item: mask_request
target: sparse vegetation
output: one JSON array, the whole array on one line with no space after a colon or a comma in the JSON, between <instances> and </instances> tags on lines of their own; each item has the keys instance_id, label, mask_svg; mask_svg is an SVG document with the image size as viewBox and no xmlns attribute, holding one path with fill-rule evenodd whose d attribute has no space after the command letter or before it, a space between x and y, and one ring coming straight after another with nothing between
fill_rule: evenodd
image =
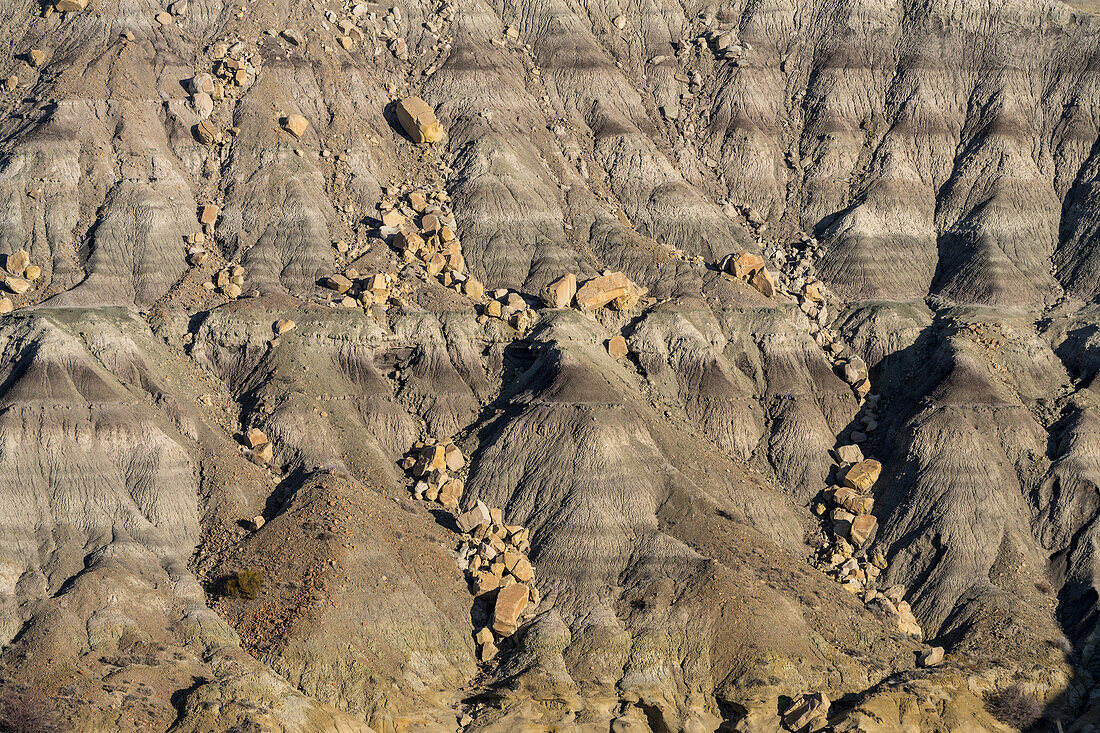
<instances>
[{"instance_id":1,"label":"sparse vegetation","mask_svg":"<svg viewBox=\"0 0 1100 733\"><path fill-rule=\"evenodd\" d=\"M223 583L223 591L224 595L235 597L239 596L249 599L256 599L265 581L265 574L260 568L247 568L239 571L225 579Z\"/></svg>"},{"instance_id":2,"label":"sparse vegetation","mask_svg":"<svg viewBox=\"0 0 1100 733\"><path fill-rule=\"evenodd\" d=\"M58 720L55 711L45 697L36 691L14 686L5 686L0 693L0 733L59 733L65 729Z\"/></svg>"},{"instance_id":3,"label":"sparse vegetation","mask_svg":"<svg viewBox=\"0 0 1100 733\"><path fill-rule=\"evenodd\" d=\"M990 712L1000 721L1024 731L1029 730L1043 718L1043 703L1035 696L1026 692L1020 684L1014 682L991 697L990 704Z\"/></svg>"}]
</instances>

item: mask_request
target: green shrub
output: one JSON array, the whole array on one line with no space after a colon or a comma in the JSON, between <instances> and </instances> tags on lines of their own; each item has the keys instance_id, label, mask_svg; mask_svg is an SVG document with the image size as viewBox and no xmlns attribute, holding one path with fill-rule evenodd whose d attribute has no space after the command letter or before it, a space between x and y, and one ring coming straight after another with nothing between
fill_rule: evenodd
<instances>
[{"instance_id":1,"label":"green shrub","mask_svg":"<svg viewBox=\"0 0 1100 733\"><path fill-rule=\"evenodd\" d=\"M265 581L264 572L258 568L245 568L230 576L224 581L224 594L233 597L239 596L249 599L256 599Z\"/></svg>"}]
</instances>

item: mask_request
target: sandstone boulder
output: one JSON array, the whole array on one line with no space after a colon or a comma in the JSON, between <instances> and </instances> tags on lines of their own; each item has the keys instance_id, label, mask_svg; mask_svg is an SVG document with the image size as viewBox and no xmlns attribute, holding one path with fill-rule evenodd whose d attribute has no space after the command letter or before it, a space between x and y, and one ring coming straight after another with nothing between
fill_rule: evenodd
<instances>
[{"instance_id":1,"label":"sandstone boulder","mask_svg":"<svg viewBox=\"0 0 1100 733\"><path fill-rule=\"evenodd\" d=\"M299 114L291 114L285 118L284 127L297 138L301 138L305 132L309 125L309 121L303 116Z\"/></svg>"},{"instance_id":2,"label":"sandstone boulder","mask_svg":"<svg viewBox=\"0 0 1100 733\"><path fill-rule=\"evenodd\" d=\"M269 442L268 438L264 432L257 428L253 427L248 429L245 433L245 440L248 447L253 448L265 443Z\"/></svg>"},{"instance_id":3,"label":"sandstone boulder","mask_svg":"<svg viewBox=\"0 0 1100 733\"><path fill-rule=\"evenodd\" d=\"M487 525L492 522L489 509L480 499L474 507L458 516L457 523L461 532L469 532L478 526L483 524Z\"/></svg>"},{"instance_id":4,"label":"sandstone boulder","mask_svg":"<svg viewBox=\"0 0 1100 733\"><path fill-rule=\"evenodd\" d=\"M627 356L629 352L628 346L625 338L621 335L617 335L607 341L607 349L609 354L616 359L621 359Z\"/></svg>"},{"instance_id":5,"label":"sandstone boulder","mask_svg":"<svg viewBox=\"0 0 1100 733\"><path fill-rule=\"evenodd\" d=\"M492 616L491 626L493 631L502 636L509 636L516 631L520 617L528 605L529 599L528 587L520 582L503 588L498 593Z\"/></svg>"},{"instance_id":6,"label":"sandstone boulder","mask_svg":"<svg viewBox=\"0 0 1100 733\"><path fill-rule=\"evenodd\" d=\"M775 295L777 284L775 278L766 268L761 268L754 273L749 283L764 296L770 298Z\"/></svg>"},{"instance_id":7,"label":"sandstone boulder","mask_svg":"<svg viewBox=\"0 0 1100 733\"><path fill-rule=\"evenodd\" d=\"M444 132L443 127L436 117L433 108L419 97L409 97L399 101L396 106L396 113L398 120L409 137L416 143L434 143L442 139Z\"/></svg>"},{"instance_id":8,"label":"sandstone boulder","mask_svg":"<svg viewBox=\"0 0 1100 733\"><path fill-rule=\"evenodd\" d=\"M836 450L837 456L840 462L844 464L854 464L863 461L864 457L861 450L858 445L850 444L839 446Z\"/></svg>"},{"instance_id":9,"label":"sandstone boulder","mask_svg":"<svg viewBox=\"0 0 1100 733\"><path fill-rule=\"evenodd\" d=\"M871 489L881 474L882 466L879 461L872 459L866 459L852 466L844 476L843 485L860 493L865 493Z\"/></svg>"},{"instance_id":10,"label":"sandstone boulder","mask_svg":"<svg viewBox=\"0 0 1100 733\"><path fill-rule=\"evenodd\" d=\"M293 329L296 324L293 320L285 319L279 319L274 324L273 329L276 336L280 336Z\"/></svg>"},{"instance_id":11,"label":"sandstone boulder","mask_svg":"<svg viewBox=\"0 0 1100 733\"><path fill-rule=\"evenodd\" d=\"M546 288L542 296L547 305L552 308L565 308L570 306L577 291L577 284L576 277L573 273L569 273L549 284Z\"/></svg>"},{"instance_id":12,"label":"sandstone boulder","mask_svg":"<svg viewBox=\"0 0 1100 733\"><path fill-rule=\"evenodd\" d=\"M943 647L935 646L937 647L929 647L923 650L919 658L919 664L923 667L932 667L940 665L944 660L944 651Z\"/></svg>"},{"instance_id":13,"label":"sandstone boulder","mask_svg":"<svg viewBox=\"0 0 1100 733\"><path fill-rule=\"evenodd\" d=\"M761 256L742 250L737 253L728 257L725 264L725 270L736 277L748 281L757 272L765 268L765 262Z\"/></svg>"},{"instance_id":14,"label":"sandstone boulder","mask_svg":"<svg viewBox=\"0 0 1100 733\"><path fill-rule=\"evenodd\" d=\"M873 537L877 528L877 519L872 515L866 514L862 514L851 520L851 526L849 532L849 541L858 549L862 547L870 541Z\"/></svg>"},{"instance_id":15,"label":"sandstone boulder","mask_svg":"<svg viewBox=\"0 0 1100 733\"><path fill-rule=\"evenodd\" d=\"M29 254L25 249L20 249L6 256L5 268L9 273L18 277L22 277L30 263Z\"/></svg>"},{"instance_id":16,"label":"sandstone boulder","mask_svg":"<svg viewBox=\"0 0 1100 733\"><path fill-rule=\"evenodd\" d=\"M632 306L644 294L645 290L636 285L622 272L611 272L604 275L591 279L578 289L575 296L578 307L583 311L589 311L615 303L618 309L624 310Z\"/></svg>"}]
</instances>

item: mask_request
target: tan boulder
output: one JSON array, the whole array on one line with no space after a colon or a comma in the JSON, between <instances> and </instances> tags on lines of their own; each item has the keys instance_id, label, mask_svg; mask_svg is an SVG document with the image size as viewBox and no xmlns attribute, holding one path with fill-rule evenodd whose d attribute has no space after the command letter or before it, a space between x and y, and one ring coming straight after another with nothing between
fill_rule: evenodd
<instances>
[{"instance_id":1,"label":"tan boulder","mask_svg":"<svg viewBox=\"0 0 1100 733\"><path fill-rule=\"evenodd\" d=\"M27 57L29 65L33 68L40 68L45 61L45 53L40 49L31 49L28 54Z\"/></svg>"},{"instance_id":2,"label":"tan boulder","mask_svg":"<svg viewBox=\"0 0 1100 733\"><path fill-rule=\"evenodd\" d=\"M211 145L222 141L223 135L221 128L211 120L204 119L197 123L194 128L195 136L203 145Z\"/></svg>"},{"instance_id":3,"label":"tan boulder","mask_svg":"<svg viewBox=\"0 0 1100 733\"><path fill-rule=\"evenodd\" d=\"M577 291L577 282L576 277L573 273L569 273L549 284L546 288L543 295L543 299L550 308L565 308L570 306Z\"/></svg>"},{"instance_id":4,"label":"tan boulder","mask_svg":"<svg viewBox=\"0 0 1100 733\"><path fill-rule=\"evenodd\" d=\"M923 650L920 656L919 661L920 666L925 667L932 667L940 665L944 660L944 651L943 647L936 646L927 648Z\"/></svg>"},{"instance_id":5,"label":"tan boulder","mask_svg":"<svg viewBox=\"0 0 1100 733\"><path fill-rule=\"evenodd\" d=\"M864 494L871 489L881 474L882 466L879 461L872 459L866 459L852 466L845 475L843 485Z\"/></svg>"},{"instance_id":6,"label":"tan boulder","mask_svg":"<svg viewBox=\"0 0 1100 733\"><path fill-rule=\"evenodd\" d=\"M0 297L0 315L7 314L13 311L14 307L13 303L11 299L7 297Z\"/></svg>"},{"instance_id":7,"label":"tan boulder","mask_svg":"<svg viewBox=\"0 0 1100 733\"><path fill-rule=\"evenodd\" d=\"M466 464L466 460L461 450L455 444L449 444L444 449L445 461L447 470L454 471L460 471Z\"/></svg>"},{"instance_id":8,"label":"tan boulder","mask_svg":"<svg viewBox=\"0 0 1100 733\"><path fill-rule=\"evenodd\" d=\"M268 438L264 432L257 428L253 427L248 429L245 433L245 439L247 444L250 448L254 448L264 443L270 442Z\"/></svg>"},{"instance_id":9,"label":"tan boulder","mask_svg":"<svg viewBox=\"0 0 1100 733\"><path fill-rule=\"evenodd\" d=\"M264 464L268 464L272 462L273 458L273 449L272 444L268 442L253 448L253 456L260 462Z\"/></svg>"},{"instance_id":10,"label":"tan boulder","mask_svg":"<svg viewBox=\"0 0 1100 733\"><path fill-rule=\"evenodd\" d=\"M41 276L41 268L36 265L28 265L24 273L24 277L31 282L38 280Z\"/></svg>"},{"instance_id":11,"label":"tan boulder","mask_svg":"<svg viewBox=\"0 0 1100 733\"><path fill-rule=\"evenodd\" d=\"M471 531L478 526L483 524L487 525L491 523L491 517L489 509L480 499L475 506L457 517L457 524L461 532L465 533Z\"/></svg>"},{"instance_id":12,"label":"tan boulder","mask_svg":"<svg viewBox=\"0 0 1100 733\"><path fill-rule=\"evenodd\" d=\"M492 617L491 627L493 631L502 636L508 636L515 632L518 627L519 618L527 607L529 600L528 587L520 582L501 589L498 593Z\"/></svg>"},{"instance_id":13,"label":"tan boulder","mask_svg":"<svg viewBox=\"0 0 1100 733\"><path fill-rule=\"evenodd\" d=\"M777 284L773 275L765 268L761 268L754 273L751 278L750 284L764 296L770 298L775 295Z\"/></svg>"},{"instance_id":14,"label":"tan boulder","mask_svg":"<svg viewBox=\"0 0 1100 733\"><path fill-rule=\"evenodd\" d=\"M6 256L5 269L11 274L20 277L22 277L30 263L29 254L25 249L20 249Z\"/></svg>"},{"instance_id":15,"label":"tan boulder","mask_svg":"<svg viewBox=\"0 0 1100 733\"><path fill-rule=\"evenodd\" d=\"M866 514L862 514L851 520L851 524L849 532L849 540L857 549L862 547L873 537L877 527L877 519L872 515Z\"/></svg>"},{"instance_id":16,"label":"tan boulder","mask_svg":"<svg viewBox=\"0 0 1100 733\"><path fill-rule=\"evenodd\" d=\"M446 470L446 465L445 449L441 446L424 446L418 453L411 472L418 477L426 475L436 470L441 471Z\"/></svg>"},{"instance_id":17,"label":"tan boulder","mask_svg":"<svg viewBox=\"0 0 1100 733\"><path fill-rule=\"evenodd\" d=\"M614 359L621 359L627 356L629 352L628 346L625 338L621 335L617 335L607 341L607 351Z\"/></svg>"},{"instance_id":18,"label":"tan boulder","mask_svg":"<svg viewBox=\"0 0 1100 733\"><path fill-rule=\"evenodd\" d=\"M26 279L19 277L6 277L3 283L10 292L17 295L25 293L31 288L31 283Z\"/></svg>"},{"instance_id":19,"label":"tan boulder","mask_svg":"<svg viewBox=\"0 0 1100 733\"><path fill-rule=\"evenodd\" d=\"M397 209L396 208L390 209L382 213L381 219L383 226L397 228L402 227L407 221L406 217Z\"/></svg>"},{"instance_id":20,"label":"tan boulder","mask_svg":"<svg viewBox=\"0 0 1100 733\"><path fill-rule=\"evenodd\" d=\"M742 250L727 258L725 270L736 277L747 281L758 271L765 268L765 262L761 256Z\"/></svg>"},{"instance_id":21,"label":"tan boulder","mask_svg":"<svg viewBox=\"0 0 1100 733\"><path fill-rule=\"evenodd\" d=\"M507 570L517 581L524 582L528 582L532 580L534 576L534 570L528 558L521 553L514 553L507 550L504 554L504 562Z\"/></svg>"},{"instance_id":22,"label":"tan boulder","mask_svg":"<svg viewBox=\"0 0 1100 733\"><path fill-rule=\"evenodd\" d=\"M860 448L858 445L848 444L837 448L836 452L840 463L849 464L859 463L865 459Z\"/></svg>"},{"instance_id":23,"label":"tan boulder","mask_svg":"<svg viewBox=\"0 0 1100 733\"><path fill-rule=\"evenodd\" d=\"M342 294L348 291L352 285L352 281L343 275L339 274L335 274L326 278L323 283L326 288L330 289Z\"/></svg>"},{"instance_id":24,"label":"tan boulder","mask_svg":"<svg viewBox=\"0 0 1100 733\"><path fill-rule=\"evenodd\" d=\"M803 293L806 298L814 302L819 303L824 301L824 297L822 289L822 284L818 281L814 281L806 284L803 288Z\"/></svg>"},{"instance_id":25,"label":"tan boulder","mask_svg":"<svg viewBox=\"0 0 1100 733\"><path fill-rule=\"evenodd\" d=\"M447 481L441 485L438 497L439 503L448 508L457 508L464 489L464 482L460 479L454 478Z\"/></svg>"},{"instance_id":26,"label":"tan boulder","mask_svg":"<svg viewBox=\"0 0 1100 733\"><path fill-rule=\"evenodd\" d=\"M205 227L209 227L215 224L220 213L219 207L213 204L207 204L202 207L200 211L200 223Z\"/></svg>"},{"instance_id":27,"label":"tan boulder","mask_svg":"<svg viewBox=\"0 0 1100 733\"><path fill-rule=\"evenodd\" d=\"M484 294L484 287L479 281L471 277L464 282L463 287L464 291L467 296L478 301Z\"/></svg>"},{"instance_id":28,"label":"tan boulder","mask_svg":"<svg viewBox=\"0 0 1100 733\"><path fill-rule=\"evenodd\" d=\"M617 307L622 310L632 306L646 291L630 281L623 272L612 272L592 279L578 289L575 296L578 307L584 311L590 311L615 302Z\"/></svg>"},{"instance_id":29,"label":"tan boulder","mask_svg":"<svg viewBox=\"0 0 1100 733\"><path fill-rule=\"evenodd\" d=\"M845 509L855 515L866 514L870 513L873 507L874 502L873 498L865 496L848 487L840 487L833 493L832 500L839 506Z\"/></svg>"},{"instance_id":30,"label":"tan boulder","mask_svg":"<svg viewBox=\"0 0 1100 733\"><path fill-rule=\"evenodd\" d=\"M309 125L309 121L303 116L299 114L291 114L285 118L284 127L297 138L301 138L305 132Z\"/></svg>"},{"instance_id":31,"label":"tan boulder","mask_svg":"<svg viewBox=\"0 0 1100 733\"><path fill-rule=\"evenodd\" d=\"M78 12L84 10L87 6L89 0L56 0L53 7L59 12Z\"/></svg>"},{"instance_id":32,"label":"tan boulder","mask_svg":"<svg viewBox=\"0 0 1100 733\"><path fill-rule=\"evenodd\" d=\"M502 304L497 300L491 300L486 306L486 314L491 317L500 318L503 312Z\"/></svg>"},{"instance_id":33,"label":"tan boulder","mask_svg":"<svg viewBox=\"0 0 1100 733\"><path fill-rule=\"evenodd\" d=\"M293 329L297 325L293 320L285 319L279 319L274 324L273 329L276 336L280 336Z\"/></svg>"},{"instance_id":34,"label":"tan boulder","mask_svg":"<svg viewBox=\"0 0 1100 733\"><path fill-rule=\"evenodd\" d=\"M399 101L396 105L396 113L398 120L409 137L416 143L433 143L442 139L444 133L443 126L438 120L431 106L419 97L409 97Z\"/></svg>"}]
</instances>

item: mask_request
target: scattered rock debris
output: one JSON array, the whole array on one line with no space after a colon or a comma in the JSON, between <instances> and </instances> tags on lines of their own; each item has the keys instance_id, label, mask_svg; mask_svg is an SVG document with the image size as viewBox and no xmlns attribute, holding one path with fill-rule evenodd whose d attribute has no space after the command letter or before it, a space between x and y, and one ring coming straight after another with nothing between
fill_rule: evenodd
<instances>
[{"instance_id":1,"label":"scattered rock debris","mask_svg":"<svg viewBox=\"0 0 1100 733\"><path fill-rule=\"evenodd\" d=\"M491 606L491 614L487 615L485 624L475 634L480 662L486 662L497 656L499 640L514 634L523 619L530 615L539 602L539 594L534 584L535 570L527 554L530 550L530 533L525 527L506 524L501 510L489 507L479 499L470 509L457 515L456 522L461 538L455 554L457 564L465 573L476 601L482 609ZM455 511L462 497L467 459L451 439L417 441L400 465L416 479L413 491L415 498L440 504Z\"/></svg>"}]
</instances>

